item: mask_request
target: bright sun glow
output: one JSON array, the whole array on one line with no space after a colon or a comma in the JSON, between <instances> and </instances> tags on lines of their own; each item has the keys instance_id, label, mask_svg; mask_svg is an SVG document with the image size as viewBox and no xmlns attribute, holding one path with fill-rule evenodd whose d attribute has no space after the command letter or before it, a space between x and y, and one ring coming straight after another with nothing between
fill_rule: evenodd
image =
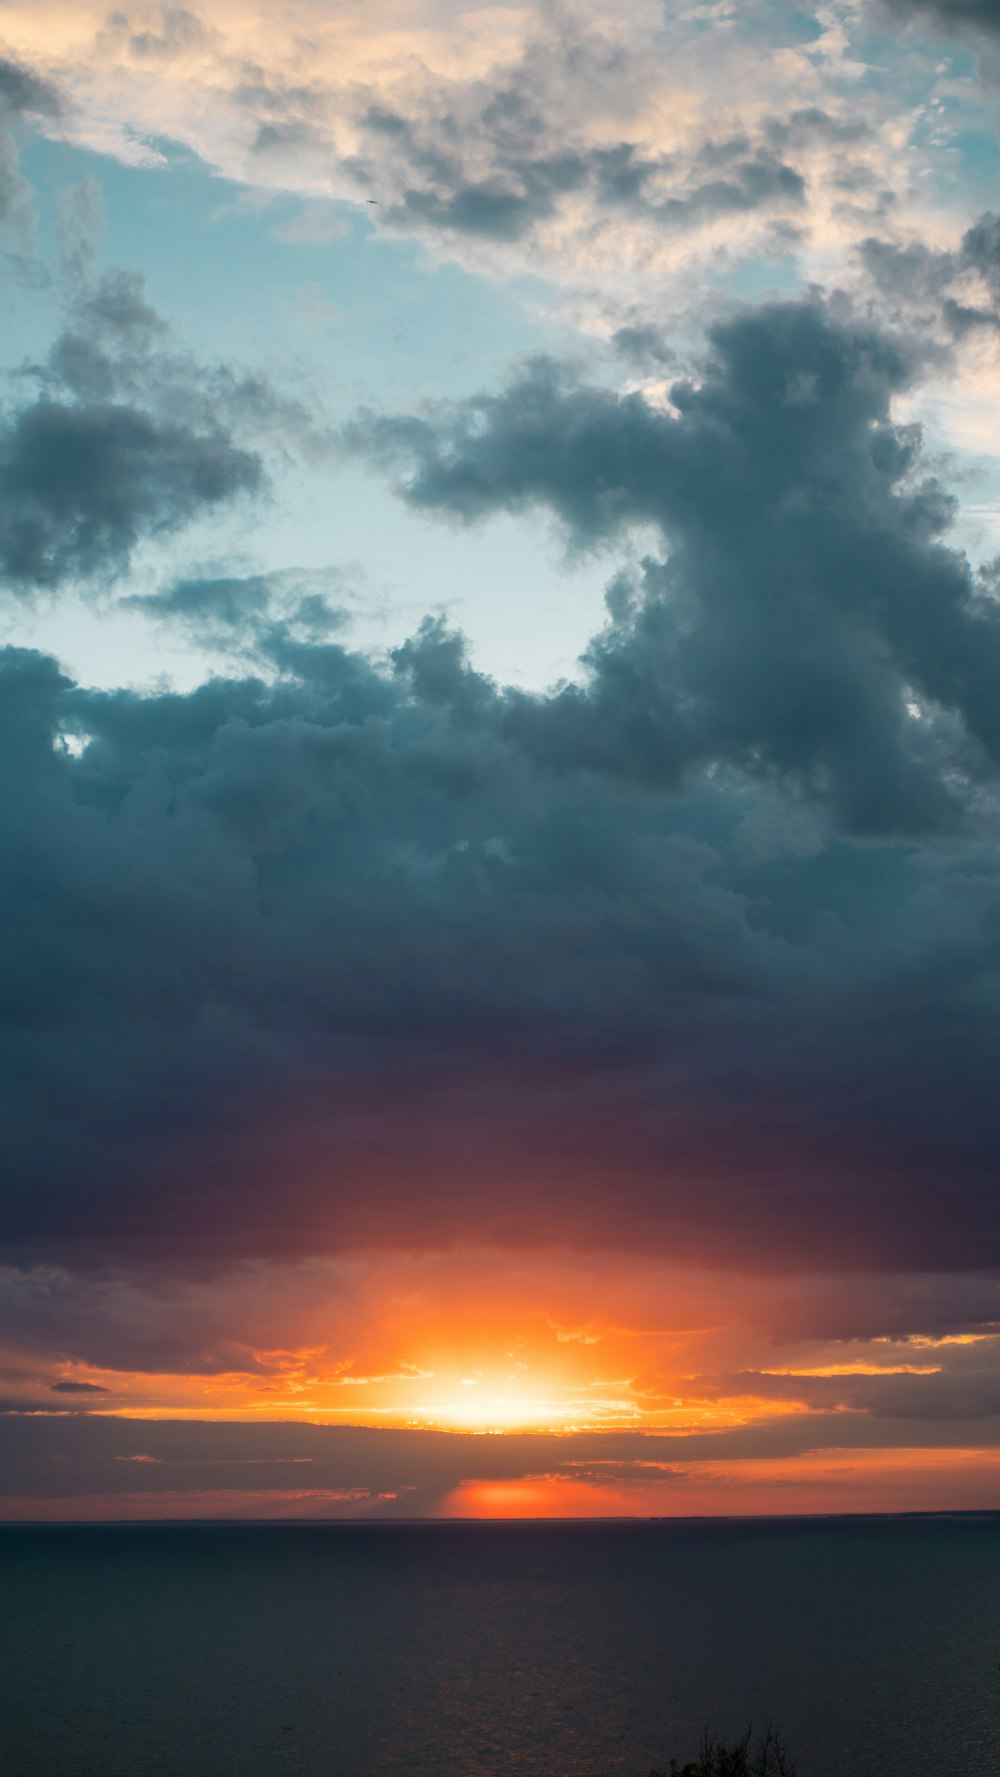
<instances>
[{"instance_id":1,"label":"bright sun glow","mask_svg":"<svg viewBox=\"0 0 1000 1777\"><path fill-rule=\"evenodd\" d=\"M473 1387L428 1402L421 1409L421 1421L448 1429L491 1431L561 1428L592 1423L597 1418L637 1417L635 1403L600 1401L561 1397L542 1388L536 1393L522 1390L506 1393L478 1381Z\"/></svg>"}]
</instances>

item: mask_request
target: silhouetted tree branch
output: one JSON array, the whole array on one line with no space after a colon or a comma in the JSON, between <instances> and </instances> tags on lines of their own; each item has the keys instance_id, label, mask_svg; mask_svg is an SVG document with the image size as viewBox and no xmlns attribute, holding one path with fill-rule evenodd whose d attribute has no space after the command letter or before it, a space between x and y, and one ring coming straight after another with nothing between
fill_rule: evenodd
<instances>
[{"instance_id":1,"label":"silhouetted tree branch","mask_svg":"<svg viewBox=\"0 0 1000 1777\"><path fill-rule=\"evenodd\" d=\"M768 1723L755 1741L751 1725L742 1738L729 1744L716 1742L707 1729L703 1735L698 1759L681 1766L672 1758L668 1771L653 1769L648 1777L795 1777L795 1771L784 1746L772 1725Z\"/></svg>"}]
</instances>

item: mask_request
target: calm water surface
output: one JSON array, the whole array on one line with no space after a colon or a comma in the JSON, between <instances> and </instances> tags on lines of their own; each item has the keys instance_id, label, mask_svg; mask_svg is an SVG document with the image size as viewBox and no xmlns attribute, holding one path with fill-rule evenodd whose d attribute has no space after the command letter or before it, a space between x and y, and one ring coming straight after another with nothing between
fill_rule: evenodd
<instances>
[{"instance_id":1,"label":"calm water surface","mask_svg":"<svg viewBox=\"0 0 1000 1777\"><path fill-rule=\"evenodd\" d=\"M595 1777L644 1777L651 1764L693 1752L703 1723L724 1734L773 1716L806 1777L994 1777L1000 1772L1000 1519L550 1525L191 1526L0 1529L0 1772L3 1777Z\"/></svg>"}]
</instances>

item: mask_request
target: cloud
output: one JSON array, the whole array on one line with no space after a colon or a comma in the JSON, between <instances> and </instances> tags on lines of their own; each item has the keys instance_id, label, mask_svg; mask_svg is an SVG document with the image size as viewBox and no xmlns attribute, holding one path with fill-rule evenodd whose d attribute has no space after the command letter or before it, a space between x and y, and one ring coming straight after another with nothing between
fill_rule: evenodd
<instances>
[{"instance_id":1,"label":"cloud","mask_svg":"<svg viewBox=\"0 0 1000 1777\"><path fill-rule=\"evenodd\" d=\"M661 527L665 548L632 585L614 582L608 626L588 649L584 679L536 698L498 687L471 668L460 639L432 621L384 663L252 615L264 675L145 695L74 688L44 656L11 651L3 658L6 990L21 1025L5 1054L9 1253L79 1259L151 1244L166 1263L389 1245L616 1246L740 1268L982 1269L998 1262L995 1200L997 629L995 601L943 539L951 503L919 466L919 439L888 416L911 371L901 346L817 303L771 305L718 327L699 381L674 384L667 412L536 365L504 393L407 419L358 421L351 440L379 460L403 460L410 503L468 521L535 503L552 507L580 546L596 547L634 521ZM169 594L178 605L227 608L238 595L224 583Z\"/></svg>"},{"instance_id":2,"label":"cloud","mask_svg":"<svg viewBox=\"0 0 1000 1777\"><path fill-rule=\"evenodd\" d=\"M15 385L19 400L9 407L0 426L0 573L10 591L27 598L72 581L122 571L141 542L176 531L200 515L264 490L267 479L260 446L292 425L307 442L310 423L295 403L278 396L265 379L224 364L202 365L175 345L164 322L149 304L141 277L121 270L89 280L89 254L77 244L70 255L80 278L66 326L42 362L22 372ZM25 402L24 388L34 383L36 393Z\"/></svg>"},{"instance_id":3,"label":"cloud","mask_svg":"<svg viewBox=\"0 0 1000 1777\"><path fill-rule=\"evenodd\" d=\"M32 188L20 170L20 159L13 127L40 118L55 118L60 112L60 103L55 87L22 63L0 56L0 127L0 149L0 229L9 231L26 254L33 251L35 222Z\"/></svg>"},{"instance_id":4,"label":"cloud","mask_svg":"<svg viewBox=\"0 0 1000 1777\"><path fill-rule=\"evenodd\" d=\"M53 117L59 115L61 104L57 88L25 64L5 57L0 57L0 116L18 118L28 116Z\"/></svg>"},{"instance_id":5,"label":"cloud","mask_svg":"<svg viewBox=\"0 0 1000 1777\"><path fill-rule=\"evenodd\" d=\"M275 590L273 577L265 575L178 581L163 591L129 600L129 604L159 617L190 626L198 632L209 633L245 628L270 609Z\"/></svg>"},{"instance_id":6,"label":"cloud","mask_svg":"<svg viewBox=\"0 0 1000 1777\"><path fill-rule=\"evenodd\" d=\"M219 42L218 34L205 25L196 13L182 7L165 7L160 11L158 27L148 15L136 26L126 14L120 11L111 14L105 19L103 28L107 41L139 62L168 63L211 48Z\"/></svg>"},{"instance_id":7,"label":"cloud","mask_svg":"<svg viewBox=\"0 0 1000 1777\"><path fill-rule=\"evenodd\" d=\"M65 580L123 567L141 539L178 528L199 511L261 486L260 462L234 446L222 431L202 435L134 409L102 403L67 404L42 398L13 421L0 439L0 498L4 502L0 529L0 569L10 582L29 591L56 586Z\"/></svg>"},{"instance_id":8,"label":"cloud","mask_svg":"<svg viewBox=\"0 0 1000 1777\"><path fill-rule=\"evenodd\" d=\"M293 664L298 648L329 639L351 623L347 605L353 592L347 575L335 569L308 573L290 569L266 574L179 580L157 592L119 599L119 608L136 610L175 629L186 630L196 641L228 651L271 671L286 659Z\"/></svg>"},{"instance_id":9,"label":"cloud","mask_svg":"<svg viewBox=\"0 0 1000 1777\"><path fill-rule=\"evenodd\" d=\"M895 74L881 65L863 85L854 76L866 56L862 14L850 22L862 41L851 48L792 4L746 6L721 22L687 6L634 10L623 24L619 9L590 3L555 9L529 4L500 13L469 6L382 9L376 28L368 8L345 6L334 17L311 0L298 10L295 26L270 18L264 36L256 18L208 1L197 14L175 8L154 19L81 9L72 62L73 118L62 126L83 142L130 158L155 155L159 139L184 143L218 173L262 192L299 194L307 209L279 235L302 242L325 232L322 207L332 199L373 207L365 214L382 231L416 233L435 251L505 275L516 268L573 288L603 317L621 307L624 268L647 299L671 287L684 307L721 269L761 258L823 257L852 230L848 212L873 220L916 192L894 128ZM65 67L65 42L43 4L22 28L40 70Z\"/></svg>"},{"instance_id":10,"label":"cloud","mask_svg":"<svg viewBox=\"0 0 1000 1777\"><path fill-rule=\"evenodd\" d=\"M774 1370L741 1372L690 1378L684 1390L690 1397L710 1400L741 1398L756 1401L794 1403L816 1413L864 1413L879 1419L934 1421L941 1425L950 1422L990 1420L1000 1414L1000 1354L996 1337L986 1337L967 1344L936 1346L926 1349L903 1346L882 1346L877 1363L862 1361L852 1365L850 1351L843 1352L844 1363L832 1366L828 1373L775 1366Z\"/></svg>"},{"instance_id":11,"label":"cloud","mask_svg":"<svg viewBox=\"0 0 1000 1777\"><path fill-rule=\"evenodd\" d=\"M103 1515L163 1510L163 1490L169 1489L168 1510L183 1511L184 1497L211 1502L214 1495L228 1511L259 1511L269 1491L279 1498L307 1488L319 1514L328 1513L339 1497L368 1510L387 1499L386 1516L411 1516L440 1509L464 1483L512 1483L528 1478L663 1489L665 1509L672 1510L690 1486L717 1484L713 1468L739 1483L759 1463L782 1464L818 1450L860 1453L896 1449L943 1451L962 1447L951 1424L876 1423L862 1415L843 1413L833 1424L823 1415L800 1415L762 1427L676 1436L627 1433L517 1434L490 1438L425 1431L300 1425L131 1420L117 1416L55 1415L0 1415L4 1505L31 1500L40 1513L48 1500L95 1501ZM1000 1428L995 1417L976 1425L974 1450L989 1455L1000 1445Z\"/></svg>"},{"instance_id":12,"label":"cloud","mask_svg":"<svg viewBox=\"0 0 1000 1777\"><path fill-rule=\"evenodd\" d=\"M974 776L993 773L1000 753L990 689L1000 664L997 606L960 556L941 543L955 507L933 475L921 475L919 432L891 423L891 401L911 384L915 366L906 345L807 302L762 307L716 326L699 380L674 383L666 412L641 397L583 384L555 364L538 361L503 392L405 417L363 415L347 430L347 444L377 464L405 466L399 492L412 508L475 524L494 512L551 509L576 548L596 548L631 527L656 525L667 553L645 562L637 585L615 587L608 630L590 645L586 686L569 686L542 709L525 699L510 714L552 764L600 770L640 787L676 790L688 771L714 759L831 805L842 827L859 834L941 831L963 817L944 758L964 750Z\"/></svg>"},{"instance_id":13,"label":"cloud","mask_svg":"<svg viewBox=\"0 0 1000 1777\"><path fill-rule=\"evenodd\" d=\"M18 25L26 61L0 63L0 121L152 164L170 141L255 194L261 226L292 248L331 241L354 203L358 252L371 230L493 275L531 274L530 299L585 329L588 371L541 359L474 399L357 418L341 439L424 518L487 530L493 515L543 514L575 553L609 561L607 617L569 682L532 696L479 673L460 635L431 619L384 658L348 646L349 576L248 570L243 560L183 572L121 603L221 660L226 675L189 690L92 690L31 649L0 655L0 1005L0 1109L5 1135L0 1332L33 1358L3 1374L10 1487L98 1499L279 1495L302 1464L313 1500L412 1511L472 1483L552 1476L607 1491L651 1474L690 1498L698 1464L797 1462L815 1450L996 1447L998 936L998 568L974 571L949 532L958 507L909 412L933 376L961 379L996 351L998 219L971 206L948 235L936 212L942 136L973 101L930 57L885 58L871 7L810 18L790 3L714 8L431 8L299 5L291 22L216 5L112 14L76 8L72 28L43 0ZM12 600L111 590L148 544L267 493L269 451L315 456L328 445L323 417L238 365L197 360L174 336L134 273L97 274L98 188L89 179L59 200L56 233L64 323L53 346L11 378L0 424L0 574ZM480 1317L497 1279L541 1254L532 1301L557 1271L556 1252L587 1275L546 1299L561 1360L602 1363L559 1399L581 1414L672 1412L676 1383L710 1415L735 1396L749 1421L724 1436L389 1440L351 1428L168 1428L103 1415L250 1401L262 1414L326 1381L342 1402L401 1386L431 1411L433 1377L380 1337L385 1302L406 1320L461 1273ZM27 252L32 203L11 136L0 138L0 226ZM602 1263L620 1253L631 1291L621 1313L590 1334ZM862 290L735 307L721 290L809 289ZM991 8L927 3L910 15L992 28ZM871 1341L852 1363L795 1345ZM614 352L645 385L612 388ZM647 1310L627 1324L641 1261Z\"/></svg>"},{"instance_id":14,"label":"cloud","mask_svg":"<svg viewBox=\"0 0 1000 1777\"><path fill-rule=\"evenodd\" d=\"M947 31L969 29L975 32L991 33L1000 30L1000 6L996 0L879 0L881 4L898 17L929 19Z\"/></svg>"},{"instance_id":15,"label":"cloud","mask_svg":"<svg viewBox=\"0 0 1000 1777\"><path fill-rule=\"evenodd\" d=\"M941 336L961 339L976 331L1000 326L1000 220L991 212L984 212L965 230L955 248L930 247L922 239L902 243L869 236L858 244L860 260L878 295L885 320L911 327L937 324Z\"/></svg>"},{"instance_id":16,"label":"cloud","mask_svg":"<svg viewBox=\"0 0 1000 1777\"><path fill-rule=\"evenodd\" d=\"M541 114L514 85L505 91L483 89L477 96L477 114L422 120L417 126L402 115L374 107L362 120L362 130L374 139L372 161L382 163L378 174L367 175L373 189L400 189L400 196L385 207L385 222L514 242L557 214L564 199L584 200L596 214L623 212L654 227L679 231L758 211L777 216L802 207L806 190L804 177L766 146L741 137L667 155L646 154L628 140L592 148L558 150L549 140ZM482 155L482 136L489 136L490 176L470 179L464 164ZM442 139L454 144L450 153L441 149Z\"/></svg>"}]
</instances>

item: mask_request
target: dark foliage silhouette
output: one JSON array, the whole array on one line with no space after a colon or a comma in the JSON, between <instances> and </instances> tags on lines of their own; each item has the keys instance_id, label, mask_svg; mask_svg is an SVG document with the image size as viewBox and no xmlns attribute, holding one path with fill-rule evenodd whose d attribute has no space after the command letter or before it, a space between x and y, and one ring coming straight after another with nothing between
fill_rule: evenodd
<instances>
[{"instance_id":1,"label":"dark foliage silhouette","mask_svg":"<svg viewBox=\"0 0 1000 1777\"><path fill-rule=\"evenodd\" d=\"M653 1769L648 1777L795 1777L795 1770L779 1737L769 1723L754 1741L752 1727L748 1727L744 1737L731 1743L716 1742L706 1729L697 1759L681 1765L671 1758L669 1770Z\"/></svg>"}]
</instances>

